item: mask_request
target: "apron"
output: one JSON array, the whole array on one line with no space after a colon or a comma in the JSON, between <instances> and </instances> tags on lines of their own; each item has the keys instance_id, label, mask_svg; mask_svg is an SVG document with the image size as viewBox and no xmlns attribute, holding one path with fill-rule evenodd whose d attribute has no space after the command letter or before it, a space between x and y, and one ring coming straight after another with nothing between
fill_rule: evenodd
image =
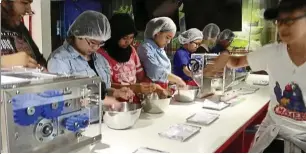
<instances>
[{"instance_id":1,"label":"apron","mask_svg":"<svg viewBox=\"0 0 306 154\"><path fill-rule=\"evenodd\" d=\"M249 151L251 153L262 153L275 139L280 138L284 139L286 141L284 142L289 142L293 144L300 149L304 151L306 151L306 129L305 132L301 132L287 127L285 126L276 124L272 119L268 113L267 115L260 126L256 134L252 145Z\"/></svg>"},{"instance_id":2,"label":"apron","mask_svg":"<svg viewBox=\"0 0 306 154\"><path fill-rule=\"evenodd\" d=\"M193 80L187 80L189 81L185 81L186 85L191 86L193 86L197 87L198 86L196 82Z\"/></svg>"}]
</instances>

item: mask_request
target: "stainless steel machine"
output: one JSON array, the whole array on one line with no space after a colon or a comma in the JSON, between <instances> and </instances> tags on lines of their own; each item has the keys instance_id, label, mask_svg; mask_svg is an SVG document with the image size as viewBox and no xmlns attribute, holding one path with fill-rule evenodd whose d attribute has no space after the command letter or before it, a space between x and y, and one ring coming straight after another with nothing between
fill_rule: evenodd
<instances>
[{"instance_id":1,"label":"stainless steel machine","mask_svg":"<svg viewBox=\"0 0 306 154\"><path fill-rule=\"evenodd\" d=\"M214 60L220 55L216 54L192 54L191 56L191 60L190 64L192 64L193 68L191 70L193 74L193 78L198 84L201 88L200 93L205 95L206 94L213 93L216 95L223 95L231 85L233 85L234 81L237 81L238 79L236 74L236 70L227 68L225 67L223 71L222 75L210 78L208 78L204 77L203 70L208 65L212 65L214 64ZM195 63L199 63L198 64L196 64L200 66L196 67ZM239 75L239 79L240 78L244 76Z\"/></svg>"},{"instance_id":2,"label":"stainless steel machine","mask_svg":"<svg viewBox=\"0 0 306 154\"><path fill-rule=\"evenodd\" d=\"M2 147L1 152L8 153L26 153L33 152L38 153L57 152L59 153L70 152L94 143L101 141L101 119L102 115L101 96L105 96L105 86L99 77L87 77L59 76L50 74L42 73L36 70L19 69L15 70L1 70L1 103L0 107L1 111L1 133ZM93 127L90 122L91 116L90 104L96 103L99 110L99 124ZM89 127L91 130L90 136L84 133Z\"/></svg>"}]
</instances>

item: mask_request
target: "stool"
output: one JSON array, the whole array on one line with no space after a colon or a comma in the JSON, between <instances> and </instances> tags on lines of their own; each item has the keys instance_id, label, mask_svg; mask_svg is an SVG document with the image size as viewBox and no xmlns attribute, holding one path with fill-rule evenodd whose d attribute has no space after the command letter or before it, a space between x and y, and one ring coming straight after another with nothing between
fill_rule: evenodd
<instances>
[{"instance_id":1,"label":"stool","mask_svg":"<svg viewBox=\"0 0 306 154\"><path fill-rule=\"evenodd\" d=\"M291 142L279 137L277 137L276 140L280 140L284 142L284 153L302 153L302 150L294 144L292 143Z\"/></svg>"}]
</instances>

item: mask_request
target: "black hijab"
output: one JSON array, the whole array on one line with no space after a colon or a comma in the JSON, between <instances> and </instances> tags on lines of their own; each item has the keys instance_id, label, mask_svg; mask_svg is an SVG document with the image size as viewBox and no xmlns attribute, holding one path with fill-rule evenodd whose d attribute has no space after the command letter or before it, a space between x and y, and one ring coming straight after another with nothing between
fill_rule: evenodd
<instances>
[{"instance_id":1,"label":"black hijab","mask_svg":"<svg viewBox=\"0 0 306 154\"><path fill-rule=\"evenodd\" d=\"M108 40L105 44L104 48L110 56L118 62L121 63L129 61L132 52L132 48L133 47L129 46L126 48L121 48L118 43L120 39L126 36L126 35L133 34L137 35L137 31L133 20L130 16L129 14L117 13L119 14L114 14L110 20L111 32L111 39Z\"/></svg>"}]
</instances>

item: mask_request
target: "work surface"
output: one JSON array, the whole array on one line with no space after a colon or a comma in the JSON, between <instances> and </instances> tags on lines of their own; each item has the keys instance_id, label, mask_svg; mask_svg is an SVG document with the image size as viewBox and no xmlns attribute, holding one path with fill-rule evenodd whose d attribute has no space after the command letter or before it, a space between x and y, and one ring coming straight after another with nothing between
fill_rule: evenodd
<instances>
[{"instance_id":1,"label":"work surface","mask_svg":"<svg viewBox=\"0 0 306 154\"><path fill-rule=\"evenodd\" d=\"M268 103L269 97L268 87L263 87L255 93L250 95L239 96L237 99L242 99L242 102L233 104L229 107L221 111L216 111L203 109L201 101L188 104L181 104L173 103L164 114L150 114L142 113L141 117L133 128L126 130L114 130L110 129L105 125L103 123L102 136L102 141L94 146L82 149L80 152L84 152L123 153L131 153L141 147L146 147L172 153L211 153L216 151L221 146L240 128ZM209 126L203 126L199 133L184 142L163 138L158 135L158 133L166 130L169 126L180 123L186 123L186 118L201 110L205 110L214 113L220 113L220 118ZM90 129L86 132L90 134Z\"/></svg>"}]
</instances>

